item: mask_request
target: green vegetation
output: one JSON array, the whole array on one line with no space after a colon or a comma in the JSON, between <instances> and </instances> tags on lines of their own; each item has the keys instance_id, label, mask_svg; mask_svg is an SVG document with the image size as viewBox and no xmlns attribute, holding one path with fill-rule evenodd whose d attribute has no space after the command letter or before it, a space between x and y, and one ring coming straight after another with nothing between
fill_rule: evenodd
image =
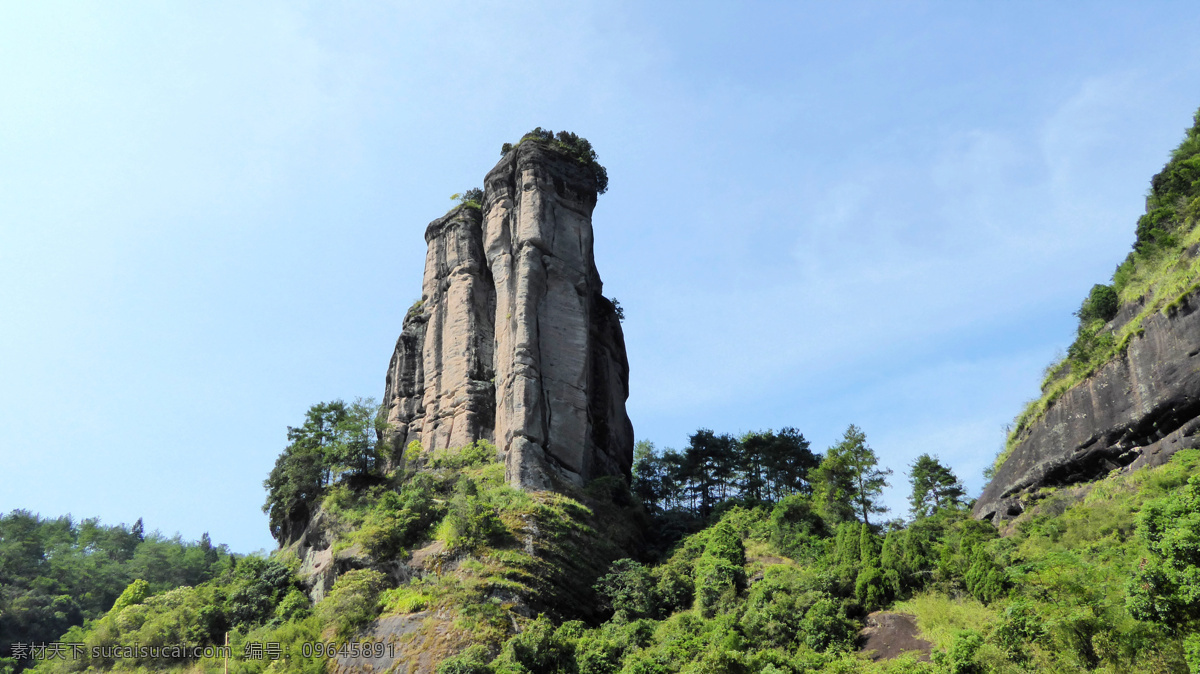
<instances>
[{"instance_id":1,"label":"green vegetation","mask_svg":"<svg viewBox=\"0 0 1200 674\"><path fill-rule=\"evenodd\" d=\"M599 164L596 153L589 141L571 132L561 131L556 134L552 131L538 127L526 134L515 144L506 143L502 145L501 154L505 155L517 146L525 142L543 143L560 152L589 170L594 180L593 188L598 195L606 193L608 186L607 170Z\"/></svg>"},{"instance_id":2,"label":"green vegetation","mask_svg":"<svg viewBox=\"0 0 1200 674\"><path fill-rule=\"evenodd\" d=\"M383 421L377 404L372 399L360 399L349 405L339 400L311 406L301 427L288 427L289 445L278 458L272 471L264 483L268 496L262 510L268 514L272 536L282 544L293 540L330 484L342 476L363 483L378 478L388 459L387 448L380 440Z\"/></svg>"},{"instance_id":3,"label":"green vegetation","mask_svg":"<svg viewBox=\"0 0 1200 674\"><path fill-rule=\"evenodd\" d=\"M1004 449L996 459L993 470L1001 465L1023 432L1066 392L1108 362L1124 353L1130 341L1142 334L1144 320L1157 312L1168 314L1174 311L1185 297L1200 288L1200 255L1196 254L1200 239L1200 228L1196 227L1200 211L1200 114L1198 110L1193 124L1162 170L1152 178L1145 214L1138 220L1133 250L1114 272L1111 285L1095 285L1075 315L1079 318L1077 336L1063 360L1050 366L1042 386L1042 395L1028 404L1013 424ZM1129 306L1137 311L1129 320L1114 328L1110 323L1121 306Z\"/></svg>"},{"instance_id":4,"label":"green vegetation","mask_svg":"<svg viewBox=\"0 0 1200 674\"><path fill-rule=\"evenodd\" d=\"M206 532L198 542L186 543L177 537L166 538L157 533L145 534L141 518L132 527L102 525L97 519L74 520L68 516L48 520L20 509L0 517L0 647L7 651L9 644L21 641L51 642L71 628L104 615L134 584L139 597L169 591L180 586L198 584L224 572L236 562L224 546L213 546Z\"/></svg>"},{"instance_id":5,"label":"green vegetation","mask_svg":"<svg viewBox=\"0 0 1200 674\"><path fill-rule=\"evenodd\" d=\"M671 449L659 452L652 443L640 442L635 448L632 490L645 504L649 512L665 520L683 520L710 516L716 503L736 494L749 503L774 502L793 493L809 493L813 490L808 479L809 471L817 468L820 459L809 449L809 442L794 428L785 428L778 432L771 431L750 433L739 439L729 435L718 435L707 429L701 429L690 437L688 447L682 452Z\"/></svg>"},{"instance_id":6,"label":"green vegetation","mask_svg":"<svg viewBox=\"0 0 1200 674\"><path fill-rule=\"evenodd\" d=\"M941 508L959 508L964 501L966 492L962 484L949 468L940 463L938 459L927 454L922 454L914 461L909 472L912 484L912 491L909 499L912 515L918 519L929 516Z\"/></svg>"},{"instance_id":7,"label":"green vegetation","mask_svg":"<svg viewBox=\"0 0 1200 674\"><path fill-rule=\"evenodd\" d=\"M31 661L0 652L0 674L31 667L35 673L168 670L215 674L227 665L221 656L176 654L167 657L122 649L231 645L233 674L319 674L337 667L311 645L376 639L381 633L398 661L434 663L441 674L699 674L1143 672L1200 672L1200 450L1178 451L1166 466L1110 476L1096 483L1040 492L1004 531L972 519L961 481L935 457L921 454L909 468L911 518L886 520L880 495L892 474L854 425L822 455L793 427L735 436L699 429L681 451L637 443L631 481L609 476L559 494L510 488L496 447L484 441L457 448L390 447L378 405L368 399L311 406L264 483L270 528L281 548L269 557L231 555L205 538L195 544L144 533L142 525L103 527L93 520L45 520L20 510L0 519L0 644L39 641L84 644L86 657ZM1200 282L1200 259L1188 252L1200 244L1200 112L1195 126L1153 185L1133 252L1107 285L1095 285L1080 307L1078 335L1065 360L1049 370L1044 396L1022 414L1009 443L1066 390L1125 349L1152 311L1172 311ZM927 663L913 654L874 663L856 642L869 613L882 610L910 613L931 647ZM608 180L586 140L536 129L522 141L550 144L593 170L601 194ZM255 659L250 648L278 643L279 657ZM1113 319L1135 301L1138 313L1114 330ZM455 195L464 207L480 207L481 192Z\"/></svg>"},{"instance_id":8,"label":"green vegetation","mask_svg":"<svg viewBox=\"0 0 1200 674\"><path fill-rule=\"evenodd\" d=\"M471 188L462 193L457 193L451 196L452 200L456 201L459 205L477 210L481 210L484 197L484 191L480 188Z\"/></svg>"},{"instance_id":9,"label":"green vegetation","mask_svg":"<svg viewBox=\"0 0 1200 674\"><path fill-rule=\"evenodd\" d=\"M291 430L281 461L309 453L329 477L310 501L306 535L324 537L338 578L313 605L299 579L306 548L290 540L270 558L231 556L209 545L170 543L120 527L105 529L16 513L3 519L4 599L10 602L14 586L41 593L55 573L78 584L47 601L88 596L90 582L76 571L100 555L149 560L153 545L170 552L172 577L155 576L148 561L129 567L79 619L50 639L102 649L94 657L33 662L37 674L98 670L184 669L215 674L225 666L221 658L120 657L115 647L218 646L229 633L234 674L269 671L317 674L327 667L325 656L305 652L302 645L367 639L377 619L404 633L394 644L399 658L429 657L443 674L469 673L930 672L1188 672L1200 666L1200 476L1200 451L1182 450L1166 465L1042 495L1002 536L990 523L973 521L958 478L935 458L924 454L910 466L912 519L879 522L878 490L887 476L861 430L851 425L841 441L821 456L794 428L733 437L701 429L682 453L639 444L634 484L642 502L617 478L600 479L575 493L524 492L507 486L496 448L485 442L430 452L414 442L390 462L362 461L363 441L347 418L374 421L371 408L325 403L311 407L302 426ZM881 609L911 613L932 648L932 662L918 662L913 654L878 664L857 650L856 639L867 613ZM279 660L246 658L248 647L280 643ZM94 551L70 563L72 547ZM6 670L29 663L9 659L0 663Z\"/></svg>"}]
</instances>

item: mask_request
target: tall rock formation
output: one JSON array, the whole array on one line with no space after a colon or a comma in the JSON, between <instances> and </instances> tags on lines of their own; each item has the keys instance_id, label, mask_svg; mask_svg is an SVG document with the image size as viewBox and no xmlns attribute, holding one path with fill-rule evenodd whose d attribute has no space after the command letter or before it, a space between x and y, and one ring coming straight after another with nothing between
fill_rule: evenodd
<instances>
[{"instance_id":1,"label":"tall rock formation","mask_svg":"<svg viewBox=\"0 0 1200 674\"><path fill-rule=\"evenodd\" d=\"M612 304L602 296L602 284L594 262L591 217L597 194L591 169L542 142L527 140L506 154L487 175L482 209L462 205L429 225L426 234L428 249L421 304L409 310L388 371L384 398L393 446L404 447L418 440L426 450L463 445L482 438L494 442L505 460L508 483L527 489L552 489L559 480L580 484L603 475L629 476L634 434L624 407L628 394L628 369L621 326Z\"/></svg>"}]
</instances>

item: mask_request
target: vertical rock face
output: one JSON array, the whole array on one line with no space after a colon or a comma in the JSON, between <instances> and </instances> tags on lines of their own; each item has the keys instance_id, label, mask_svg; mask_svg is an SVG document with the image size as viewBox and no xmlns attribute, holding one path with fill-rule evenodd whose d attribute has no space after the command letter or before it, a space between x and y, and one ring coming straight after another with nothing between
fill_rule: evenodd
<instances>
[{"instance_id":1,"label":"vertical rock face","mask_svg":"<svg viewBox=\"0 0 1200 674\"><path fill-rule=\"evenodd\" d=\"M424 412L423 403L424 395L423 352L426 318L422 310L423 304L419 303L410 308L404 319L402 330L397 342L387 371L383 406L388 429L386 439L391 446L400 450L413 441L419 441ZM395 466L389 465L389 470Z\"/></svg>"},{"instance_id":2,"label":"vertical rock face","mask_svg":"<svg viewBox=\"0 0 1200 674\"><path fill-rule=\"evenodd\" d=\"M602 285L594 263L591 215L597 199L589 169L540 143L524 142L508 153L486 177L483 211L463 206L430 224L422 306L408 315L388 372L385 400L394 446L402 447L417 439L427 449L464 445L479 438L495 442L504 458L509 483L527 489L552 489L560 479L576 484L604 475L629 476L634 434L624 407L628 394L628 367L621 328L612 304L602 296Z\"/></svg>"},{"instance_id":3,"label":"vertical rock face","mask_svg":"<svg viewBox=\"0 0 1200 674\"><path fill-rule=\"evenodd\" d=\"M1163 463L1179 449L1200 447L1200 310L1200 293L1193 293L1167 314L1157 313L1143 321L1144 332L1132 339L1125 354L1104 365L1091 376L1063 394L1022 436L975 504L973 514L980 519L1003 520L1020 514L1024 507L1021 497L1048 486L1060 486L1099 478L1116 468L1134 469ZM1136 313L1134 306L1124 308L1118 318Z\"/></svg>"},{"instance_id":4,"label":"vertical rock face","mask_svg":"<svg viewBox=\"0 0 1200 674\"><path fill-rule=\"evenodd\" d=\"M430 450L465 445L479 439L491 439L494 413L493 374L493 340L492 319L495 311L494 292L481 245L481 217L477 208L459 207L427 227L425 238L428 245L422 296L422 306L426 320L423 344L424 412L420 438L424 447Z\"/></svg>"},{"instance_id":5,"label":"vertical rock face","mask_svg":"<svg viewBox=\"0 0 1200 674\"><path fill-rule=\"evenodd\" d=\"M627 440L631 454L632 435L624 408L628 372L620 330L604 317L601 281L594 265L591 215L597 199L587 170L535 143L524 143L504 157L485 179L484 247L496 286L496 374L497 408L496 441L505 453L509 482L537 489L550 487L550 470L578 483L597 475L628 473L630 460L623 461L621 447L608 447L614 437Z\"/></svg>"},{"instance_id":6,"label":"vertical rock face","mask_svg":"<svg viewBox=\"0 0 1200 674\"><path fill-rule=\"evenodd\" d=\"M479 439L491 440L495 406L492 379L494 293L481 244L481 217L478 209L459 207L429 224L424 235L428 246L421 301L409 310L388 370L384 398L392 445L401 449L416 440L429 450L464 445Z\"/></svg>"}]
</instances>

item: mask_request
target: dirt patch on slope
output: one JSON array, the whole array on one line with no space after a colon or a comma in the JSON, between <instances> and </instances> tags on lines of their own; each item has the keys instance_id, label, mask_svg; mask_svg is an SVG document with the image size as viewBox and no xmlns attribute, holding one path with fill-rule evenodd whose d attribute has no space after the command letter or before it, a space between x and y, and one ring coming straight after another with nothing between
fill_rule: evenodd
<instances>
[{"instance_id":1,"label":"dirt patch on slope","mask_svg":"<svg viewBox=\"0 0 1200 674\"><path fill-rule=\"evenodd\" d=\"M919 661L929 661L932 647L931 643L919 637L919 633L914 616L908 614L879 611L868 615L864 629L860 633L857 643L860 651L866 652L873 661L891 660L906 652L916 652Z\"/></svg>"}]
</instances>

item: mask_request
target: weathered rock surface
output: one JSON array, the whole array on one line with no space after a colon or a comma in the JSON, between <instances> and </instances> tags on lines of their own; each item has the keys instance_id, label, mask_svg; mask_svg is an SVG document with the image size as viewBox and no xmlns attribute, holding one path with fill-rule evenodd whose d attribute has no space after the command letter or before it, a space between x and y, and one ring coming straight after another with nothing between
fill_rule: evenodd
<instances>
[{"instance_id":1,"label":"weathered rock surface","mask_svg":"<svg viewBox=\"0 0 1200 674\"><path fill-rule=\"evenodd\" d=\"M1200 310L1200 293L1194 293L1167 315L1158 312L1143 321L1143 335L1133 337L1125 354L1100 368L1097 372L1065 393L1027 429L977 501L972 512L979 519L1000 520L1014 517L1022 511L1021 497L1043 487L1064 485L1101 478L1113 469L1160 465L1179 449L1200 447ZM1114 322L1127 321L1136 307L1124 307Z\"/></svg>"},{"instance_id":2,"label":"weathered rock surface","mask_svg":"<svg viewBox=\"0 0 1200 674\"><path fill-rule=\"evenodd\" d=\"M596 202L594 180L585 167L542 144L526 141L505 155L486 177L483 210L462 206L430 224L422 303L408 314L389 368L384 398L393 446L401 449L416 439L427 450L488 440L496 443L504 459L509 483L527 489L553 489L560 479L577 485L606 474L628 477L632 461L633 431L624 407L628 394L628 368L622 332L612 304L602 296L602 284L593 259L592 212Z\"/></svg>"},{"instance_id":3,"label":"weathered rock surface","mask_svg":"<svg viewBox=\"0 0 1200 674\"><path fill-rule=\"evenodd\" d=\"M363 672L403 674L433 674L439 662L447 656L459 652L471 643L470 635L455 627L451 617L435 611L421 611L411 614L388 616L374 621L355 638L357 644L335 658L327 671L337 674L346 674Z\"/></svg>"},{"instance_id":4,"label":"weathered rock surface","mask_svg":"<svg viewBox=\"0 0 1200 674\"><path fill-rule=\"evenodd\" d=\"M933 644L922 638L914 616L909 614L880 611L868 614L864 627L859 633L857 644L860 651L866 653L871 660L876 662L896 659L905 653L913 653L918 661L929 662Z\"/></svg>"},{"instance_id":5,"label":"weathered rock surface","mask_svg":"<svg viewBox=\"0 0 1200 674\"><path fill-rule=\"evenodd\" d=\"M624 409L628 372L619 322L607 317L613 312L602 296L602 284L594 264L591 216L597 198L585 169L536 144L526 143L506 155L485 179L484 247L496 286L496 440L506 459L508 482L535 489L550 489L552 472L578 483L603 474L628 474L632 458L632 432Z\"/></svg>"}]
</instances>

